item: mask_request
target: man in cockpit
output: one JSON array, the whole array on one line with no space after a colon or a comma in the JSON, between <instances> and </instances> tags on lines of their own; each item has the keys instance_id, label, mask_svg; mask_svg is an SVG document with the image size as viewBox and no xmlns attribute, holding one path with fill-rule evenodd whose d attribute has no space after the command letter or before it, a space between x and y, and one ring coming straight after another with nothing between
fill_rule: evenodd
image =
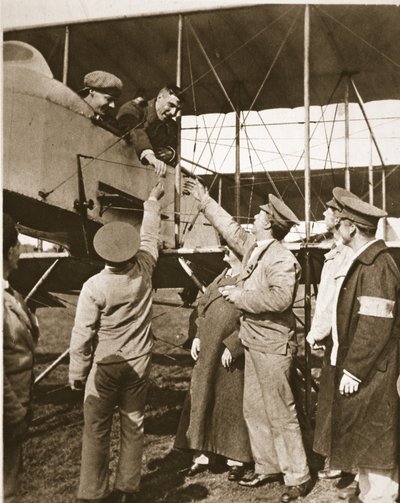
<instances>
[{"instance_id":1,"label":"man in cockpit","mask_svg":"<svg viewBox=\"0 0 400 503\"><path fill-rule=\"evenodd\" d=\"M84 78L84 86L78 93L94 111L92 119L96 122L107 119L107 115L111 110L115 108L115 102L119 97L123 88L123 84L121 80L113 74L103 71L98 70L86 74Z\"/></svg>"},{"instance_id":2,"label":"man in cockpit","mask_svg":"<svg viewBox=\"0 0 400 503\"><path fill-rule=\"evenodd\" d=\"M174 85L166 85L158 92L157 97L149 101L133 99L122 105L117 115L118 127L123 134L130 131L137 155L143 164L153 165L158 176L165 176L167 165L175 166L177 162L178 127L175 120L184 101L184 95L181 89Z\"/></svg>"}]
</instances>

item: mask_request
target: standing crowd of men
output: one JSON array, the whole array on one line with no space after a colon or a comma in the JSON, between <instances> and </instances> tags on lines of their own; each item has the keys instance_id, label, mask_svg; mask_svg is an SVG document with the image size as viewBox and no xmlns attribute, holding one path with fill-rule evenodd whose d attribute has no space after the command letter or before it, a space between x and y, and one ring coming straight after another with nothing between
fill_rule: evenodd
<instances>
[{"instance_id":1,"label":"standing crowd of men","mask_svg":"<svg viewBox=\"0 0 400 503\"><path fill-rule=\"evenodd\" d=\"M335 245L325 258L314 320L306 341L314 347L325 346L325 359L322 371L313 449L326 458L326 471L357 473L358 489L348 501L368 503L396 502L398 494L398 442L399 400L396 387L399 371L400 318L399 313L400 273L384 241L375 239L378 221L387 214L344 189L336 188L324 214L328 229L334 233ZM85 387L82 455L78 502L138 502L143 444L143 422L153 343L151 328L152 276L158 257L160 222L160 200L164 193L162 183L157 182L145 203L140 236L133 226L120 221L105 224L95 235L93 247L106 264L104 269L85 283L80 294L70 345L69 383L73 389ZM236 284L222 286L220 294L241 311L239 336L245 355L243 413L248 432L254 465L253 473L239 481L243 487L267 486L283 476L284 488L279 500L284 503L306 496L313 488L290 379L297 347L294 305L301 272L299 262L281 242L298 219L284 202L271 194L255 216L251 233L246 232L209 194L198 179L187 179L184 189L198 201L200 210L243 262ZM37 335L35 320L18 295L9 288L8 276L17 265L19 253L17 234L12 220L6 215L3 219L4 346L5 393L4 398L4 424L18 440L5 449L5 502L15 502L21 441L30 417L29 396L32 380L33 350ZM179 88L166 85L151 102L135 98L121 107L116 117L123 135L130 134L139 159L155 168L158 175L163 176L167 165L176 162L177 131L174 120L184 98ZM121 80L105 71L86 75L82 95L101 120L122 89ZM121 426L119 460L113 491L109 487L110 434L115 405L118 406ZM18 352L23 355L23 368L16 370L13 356Z\"/></svg>"}]
</instances>

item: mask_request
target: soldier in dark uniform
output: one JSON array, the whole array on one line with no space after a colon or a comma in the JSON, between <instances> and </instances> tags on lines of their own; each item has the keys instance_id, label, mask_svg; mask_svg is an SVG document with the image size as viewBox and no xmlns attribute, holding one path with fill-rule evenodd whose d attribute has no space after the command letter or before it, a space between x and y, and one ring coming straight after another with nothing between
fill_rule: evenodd
<instances>
[{"instance_id":1,"label":"soldier in dark uniform","mask_svg":"<svg viewBox=\"0 0 400 503\"><path fill-rule=\"evenodd\" d=\"M143 163L153 165L159 176L165 176L167 164L175 167L177 160L177 155L178 129L175 119L185 98L180 88L174 85L167 85L159 91L156 98L149 101L133 99L122 105L117 115L118 126L122 133L131 132L137 155Z\"/></svg>"},{"instance_id":2,"label":"soldier in dark uniform","mask_svg":"<svg viewBox=\"0 0 400 503\"><path fill-rule=\"evenodd\" d=\"M333 337L329 355L331 364L326 366L322 372L314 445L314 451L330 458L331 469L341 469L349 472L358 470L360 495L351 497L351 501L367 503L376 502L384 503L396 501L398 490L398 431L399 407L396 385L399 369L398 349L400 328L399 306L400 284L400 273L384 242L374 238L379 218L386 216L385 212L356 198L342 197L341 201L343 208L338 218L337 228L344 244L352 248L355 255L341 286L337 299L336 312L336 337Z\"/></svg>"}]
</instances>

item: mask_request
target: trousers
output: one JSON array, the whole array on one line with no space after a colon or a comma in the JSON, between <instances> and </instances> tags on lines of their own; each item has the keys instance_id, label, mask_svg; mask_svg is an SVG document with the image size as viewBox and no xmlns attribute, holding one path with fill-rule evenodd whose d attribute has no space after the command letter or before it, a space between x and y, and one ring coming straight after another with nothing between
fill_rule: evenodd
<instances>
[{"instance_id":1,"label":"trousers","mask_svg":"<svg viewBox=\"0 0 400 503\"><path fill-rule=\"evenodd\" d=\"M3 489L4 503L17 503L18 483L18 476L21 468L22 460L22 443L17 440L10 442L4 442L3 447Z\"/></svg>"},{"instance_id":2,"label":"trousers","mask_svg":"<svg viewBox=\"0 0 400 503\"><path fill-rule=\"evenodd\" d=\"M269 354L246 348L245 353L244 404L244 417L247 425L256 473L269 475L282 473L286 486L299 485L309 480L310 476L293 394L290 384L290 377L292 366L292 355Z\"/></svg>"},{"instance_id":3,"label":"trousers","mask_svg":"<svg viewBox=\"0 0 400 503\"><path fill-rule=\"evenodd\" d=\"M151 353L131 360L108 364L93 364L86 385L84 403L84 421L80 478L78 493L78 498L87 499L98 499L107 497L109 492L109 476L110 438L114 409L118 405L120 421L120 435L119 458L116 472L115 489L130 493L137 492L140 484L142 453L143 453L144 413L151 362Z\"/></svg>"}]
</instances>

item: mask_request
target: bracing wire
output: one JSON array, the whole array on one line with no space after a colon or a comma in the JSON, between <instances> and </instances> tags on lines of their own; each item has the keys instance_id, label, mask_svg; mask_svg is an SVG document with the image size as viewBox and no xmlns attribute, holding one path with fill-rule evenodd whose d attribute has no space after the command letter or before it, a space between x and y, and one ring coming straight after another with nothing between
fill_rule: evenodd
<instances>
[{"instance_id":1,"label":"bracing wire","mask_svg":"<svg viewBox=\"0 0 400 503\"><path fill-rule=\"evenodd\" d=\"M322 13L329 18L339 25L344 29L350 33L356 38L362 42L378 54L396 67L400 69L400 63L395 61L373 45L355 32L343 23L327 12L322 8L314 5L313 8Z\"/></svg>"},{"instance_id":2,"label":"bracing wire","mask_svg":"<svg viewBox=\"0 0 400 503\"><path fill-rule=\"evenodd\" d=\"M270 23L260 30L254 35L245 42L239 46L225 57L220 60L215 66L216 68L224 63L228 60L243 48L254 40L263 33L269 29L293 10L296 6L291 6ZM193 84L197 83L207 75L213 71L210 69L205 72L193 82ZM186 90L187 88L183 89ZM190 24L190 20L189 21Z\"/></svg>"},{"instance_id":3,"label":"bracing wire","mask_svg":"<svg viewBox=\"0 0 400 503\"><path fill-rule=\"evenodd\" d=\"M271 64L259 88L256 93L245 118L243 122L245 122L248 116L252 110L268 79L288 39L291 34L300 14L300 11L298 11L291 24Z\"/></svg>"}]
</instances>

